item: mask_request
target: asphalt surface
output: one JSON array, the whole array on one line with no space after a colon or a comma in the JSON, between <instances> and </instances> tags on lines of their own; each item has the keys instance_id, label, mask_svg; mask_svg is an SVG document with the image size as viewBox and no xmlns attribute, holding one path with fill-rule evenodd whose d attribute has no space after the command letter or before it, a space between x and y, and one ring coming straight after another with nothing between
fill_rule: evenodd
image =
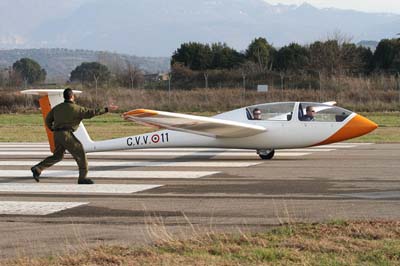
<instances>
[{"instance_id":1,"label":"asphalt surface","mask_svg":"<svg viewBox=\"0 0 400 266\"><path fill-rule=\"evenodd\" d=\"M47 148L45 144L0 143L0 258L51 255L79 250L101 244L143 245L154 241L186 237L207 232L230 232L263 230L282 223L315 222L342 219L400 219L400 144L356 144L342 143L314 149L283 151L270 161L262 161L252 152L243 151L201 150L178 150L113 153L98 155L89 155L90 172L98 190L88 191L75 191L83 186L76 185L77 168L67 155L66 165L57 165L49 169L38 185L31 177L30 170L31 162L37 162L46 157ZM57 211L61 203L66 205Z\"/></svg>"}]
</instances>

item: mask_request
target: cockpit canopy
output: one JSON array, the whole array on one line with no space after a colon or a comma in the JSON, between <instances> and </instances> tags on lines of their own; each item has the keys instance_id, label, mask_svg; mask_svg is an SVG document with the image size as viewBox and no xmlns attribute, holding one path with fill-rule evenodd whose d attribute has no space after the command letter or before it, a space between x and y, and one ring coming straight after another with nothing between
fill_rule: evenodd
<instances>
[{"instance_id":1,"label":"cockpit canopy","mask_svg":"<svg viewBox=\"0 0 400 266\"><path fill-rule=\"evenodd\" d=\"M297 120L301 121L334 122L343 122L352 112L343 108L322 103L308 102L300 102L297 106L296 102L280 102L278 103L271 103L249 106L246 110L247 118L250 120L279 121L286 121Z\"/></svg>"},{"instance_id":2,"label":"cockpit canopy","mask_svg":"<svg viewBox=\"0 0 400 266\"><path fill-rule=\"evenodd\" d=\"M285 102L283 103L270 103L251 106L247 108L247 116L249 120L259 120L280 121L291 121L293 112L295 106L295 102ZM261 113L260 118L256 115L259 111Z\"/></svg>"}]
</instances>

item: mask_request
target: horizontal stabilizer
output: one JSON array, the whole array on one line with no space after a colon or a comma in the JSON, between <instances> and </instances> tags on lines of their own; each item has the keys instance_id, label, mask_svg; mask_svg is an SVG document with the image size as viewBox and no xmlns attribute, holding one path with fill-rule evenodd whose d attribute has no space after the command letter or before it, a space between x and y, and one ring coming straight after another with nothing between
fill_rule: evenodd
<instances>
[{"instance_id":1,"label":"horizontal stabilizer","mask_svg":"<svg viewBox=\"0 0 400 266\"><path fill-rule=\"evenodd\" d=\"M37 95L41 96L54 95L59 95L62 99L64 89L28 89L30 90L25 90L21 91L22 94ZM74 94L78 94L82 92L83 91L73 90Z\"/></svg>"},{"instance_id":2,"label":"horizontal stabilizer","mask_svg":"<svg viewBox=\"0 0 400 266\"><path fill-rule=\"evenodd\" d=\"M331 105L332 106L336 105L336 101L331 101L327 102L322 103L326 105Z\"/></svg>"},{"instance_id":3,"label":"horizontal stabilizer","mask_svg":"<svg viewBox=\"0 0 400 266\"><path fill-rule=\"evenodd\" d=\"M159 128L163 128L212 137L224 137L228 138L252 136L266 131L265 127L227 120L192 115L190 115L144 109L136 109L123 114L123 119Z\"/></svg>"}]
</instances>

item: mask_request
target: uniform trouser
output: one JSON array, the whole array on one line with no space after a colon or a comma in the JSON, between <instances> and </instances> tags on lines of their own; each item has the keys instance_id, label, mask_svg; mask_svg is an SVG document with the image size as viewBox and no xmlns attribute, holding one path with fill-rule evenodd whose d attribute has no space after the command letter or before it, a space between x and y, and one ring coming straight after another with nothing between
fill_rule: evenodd
<instances>
[{"instance_id":1,"label":"uniform trouser","mask_svg":"<svg viewBox=\"0 0 400 266\"><path fill-rule=\"evenodd\" d=\"M88 171L88 165L86 155L84 151L83 146L79 140L74 136L72 132L66 131L56 131L54 133L55 149L52 156L51 155L35 166L41 171L59 162L63 159L65 151L66 149L70 153L78 164L79 172L79 179L83 179L86 178Z\"/></svg>"}]
</instances>

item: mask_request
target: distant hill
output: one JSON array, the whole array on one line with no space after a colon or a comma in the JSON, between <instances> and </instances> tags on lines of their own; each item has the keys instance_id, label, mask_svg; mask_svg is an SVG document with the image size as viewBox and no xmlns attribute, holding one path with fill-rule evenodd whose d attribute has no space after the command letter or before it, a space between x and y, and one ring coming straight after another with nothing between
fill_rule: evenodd
<instances>
[{"instance_id":1,"label":"distant hill","mask_svg":"<svg viewBox=\"0 0 400 266\"><path fill-rule=\"evenodd\" d=\"M14 49L12 50L0 50L0 67L5 68L10 66L19 59L26 57L30 58L38 62L47 72L47 81L64 81L68 80L70 72L83 62L90 62L97 61L109 65L126 65L127 62L141 69L146 73L156 73L169 71L170 58L164 57L140 57L122 54L85 50L55 49Z\"/></svg>"},{"instance_id":2,"label":"distant hill","mask_svg":"<svg viewBox=\"0 0 400 266\"><path fill-rule=\"evenodd\" d=\"M181 43L190 41L205 42L224 42L238 50L246 49L251 40L257 37L264 37L275 46L279 47L294 42L305 44L324 39L338 31L352 38L353 43L363 40L378 40L395 37L399 31L400 15L362 12L329 8L320 9L306 3L299 6L293 5L272 5L263 0L116 0L82 0L78 6L78 0L43 0L39 6L32 0L2 0L0 4L0 24L3 28L0 32L0 48L53 47L63 47L71 49L105 50L137 55L170 57ZM18 1L24 8L12 9ZM2 4L8 3L3 9ZM25 14L28 19L24 21Z\"/></svg>"}]
</instances>

